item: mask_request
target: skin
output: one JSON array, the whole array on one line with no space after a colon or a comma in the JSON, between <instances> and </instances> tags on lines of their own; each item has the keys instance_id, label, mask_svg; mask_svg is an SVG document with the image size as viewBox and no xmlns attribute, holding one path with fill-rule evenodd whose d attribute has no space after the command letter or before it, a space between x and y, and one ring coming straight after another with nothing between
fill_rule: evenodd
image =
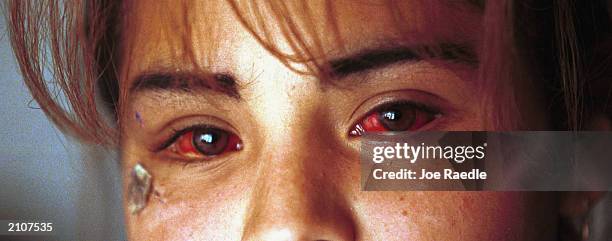
<instances>
[{"instance_id":1,"label":"skin","mask_svg":"<svg viewBox=\"0 0 612 241\"><path fill-rule=\"evenodd\" d=\"M126 214L129 240L555 240L559 208L559 195L554 193L507 192L360 192L359 139L347 136L350 129L383 99L407 99L435 105L445 113L425 126L423 130L486 130L491 123L484 110L493 106L481 103L475 85L476 68L464 64L435 59L401 63L345 77L342 81L351 84L329 85L312 76L302 75L290 70L260 44L239 22L227 4L204 6L190 2L188 26L171 17L181 15L184 10L171 3L152 1L134 3L124 52L121 85L128 86L142 73L172 70L191 71L193 67L185 56L181 36L191 36L190 46L197 66L213 72L231 73L239 84L240 100L209 90L180 91L150 90L131 93L124 87L121 92L129 97L123 105L121 146L126 188L130 168L138 161L152 173L155 191L144 209L136 215ZM476 50L480 43L482 13L468 6L460 7L436 2L431 5L440 12L439 17L425 16L418 1L407 1L402 6L413 10L409 18L410 42L416 44L448 39L470 43ZM377 41L397 38L398 34L390 17L384 14L367 14L387 11L375 4L344 4L337 1L339 23L346 49L336 52L331 39L323 38L323 44L334 58L372 47ZM158 151L154 148L168 138L172 130L199 123L214 125L236 134L244 144L244 149L203 160L191 160L166 150ZM546 125L545 112L540 111L530 116L526 124L538 128ZM280 48L289 53L289 46L277 29L273 33ZM538 95L526 88L522 93L527 97ZM142 122L134 118L134 112L139 112ZM315 18L317 24L323 24L323 19ZM315 3L313 9L322 7Z\"/></svg>"}]
</instances>

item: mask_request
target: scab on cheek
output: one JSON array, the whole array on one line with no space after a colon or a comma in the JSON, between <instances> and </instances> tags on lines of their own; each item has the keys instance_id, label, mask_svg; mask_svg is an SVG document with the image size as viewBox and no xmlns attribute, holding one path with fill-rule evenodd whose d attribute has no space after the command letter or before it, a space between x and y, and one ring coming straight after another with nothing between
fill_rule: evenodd
<instances>
[{"instance_id":1,"label":"scab on cheek","mask_svg":"<svg viewBox=\"0 0 612 241\"><path fill-rule=\"evenodd\" d=\"M129 181L128 186L128 208L133 216L134 215L141 211L146 206L152 187L152 177L148 171L139 163L135 164L130 173Z\"/></svg>"}]
</instances>

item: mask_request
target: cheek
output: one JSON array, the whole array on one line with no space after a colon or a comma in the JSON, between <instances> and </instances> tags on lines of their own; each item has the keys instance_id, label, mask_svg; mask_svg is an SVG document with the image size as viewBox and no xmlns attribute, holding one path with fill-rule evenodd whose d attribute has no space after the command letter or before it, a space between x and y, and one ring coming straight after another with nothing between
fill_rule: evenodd
<instances>
[{"instance_id":1,"label":"cheek","mask_svg":"<svg viewBox=\"0 0 612 241\"><path fill-rule=\"evenodd\" d=\"M242 231L242 223L247 204L243 201L247 195L244 190L248 190L245 185L232 179L224 181L223 185L207 185L203 183L211 181L190 174L191 182L179 177L170 178L159 174L157 179L153 183L154 192L150 195L147 206L139 213L135 215L125 214L128 225L128 232L130 240L238 240Z\"/></svg>"},{"instance_id":2,"label":"cheek","mask_svg":"<svg viewBox=\"0 0 612 241\"><path fill-rule=\"evenodd\" d=\"M234 240L240 237L241 225L238 221L242 220L243 212L239 211L245 209L236 190L227 189L223 190L210 190L203 192L192 186L188 188L174 189L173 193L165 193L162 198L151 196L147 207L140 213L136 215L128 215L128 220L130 240Z\"/></svg>"}]
</instances>

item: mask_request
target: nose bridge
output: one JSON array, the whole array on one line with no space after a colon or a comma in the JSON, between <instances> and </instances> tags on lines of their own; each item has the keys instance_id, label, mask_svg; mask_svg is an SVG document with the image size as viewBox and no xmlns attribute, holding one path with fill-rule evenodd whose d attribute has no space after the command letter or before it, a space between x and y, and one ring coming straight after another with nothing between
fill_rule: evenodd
<instances>
[{"instance_id":1,"label":"nose bridge","mask_svg":"<svg viewBox=\"0 0 612 241\"><path fill-rule=\"evenodd\" d=\"M243 240L353 240L353 223L343 197L340 193L333 175L329 174L330 170L325 170L334 159L327 138L322 138L329 132L322 126L313 121L296 121L302 124L291 123L287 125L267 142L266 149L259 158L260 164L257 178L251 198L243 236ZM317 116L313 113L306 114L298 116ZM317 110L308 110L313 112Z\"/></svg>"}]
</instances>

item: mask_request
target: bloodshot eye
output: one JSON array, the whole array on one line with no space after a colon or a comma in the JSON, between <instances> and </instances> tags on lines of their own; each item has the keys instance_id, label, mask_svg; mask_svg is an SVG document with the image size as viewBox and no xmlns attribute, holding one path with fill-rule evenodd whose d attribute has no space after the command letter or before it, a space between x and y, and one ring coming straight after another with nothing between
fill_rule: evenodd
<instances>
[{"instance_id":1,"label":"bloodshot eye","mask_svg":"<svg viewBox=\"0 0 612 241\"><path fill-rule=\"evenodd\" d=\"M207 158L223 154L227 152L242 150L242 144L238 136L230 132L220 129L212 127L195 127L184 131L180 131L173 144L169 147L170 151L187 158Z\"/></svg>"},{"instance_id":2,"label":"bloodshot eye","mask_svg":"<svg viewBox=\"0 0 612 241\"><path fill-rule=\"evenodd\" d=\"M439 113L429 110L414 103L391 103L389 104L384 104L368 114L352 127L349 133L349 136L360 136L366 133L396 131L414 131L418 130L438 117Z\"/></svg>"}]
</instances>

